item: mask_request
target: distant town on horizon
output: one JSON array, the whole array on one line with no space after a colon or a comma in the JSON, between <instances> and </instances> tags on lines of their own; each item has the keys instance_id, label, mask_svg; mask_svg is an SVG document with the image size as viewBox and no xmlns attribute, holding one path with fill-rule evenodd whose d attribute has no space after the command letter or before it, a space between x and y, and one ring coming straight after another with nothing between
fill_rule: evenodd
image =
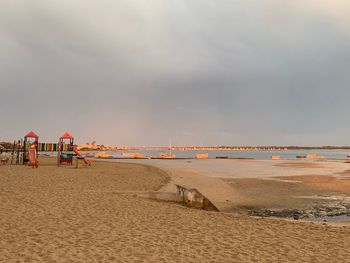
<instances>
[{"instance_id":1,"label":"distant town on horizon","mask_svg":"<svg viewBox=\"0 0 350 263\"><path fill-rule=\"evenodd\" d=\"M199 146L195 145L187 146L113 146L102 144L98 144L94 141L90 143L78 144L79 150L85 151L89 151L93 150L98 151L106 151L129 150L163 150L186 151L199 151L203 150L208 151L271 151L294 150L350 150L350 146L338 146L332 145L318 146L314 146L280 145L240 145L230 146L226 145L214 146ZM13 142L6 142L0 140L0 148L11 149L13 145Z\"/></svg>"}]
</instances>

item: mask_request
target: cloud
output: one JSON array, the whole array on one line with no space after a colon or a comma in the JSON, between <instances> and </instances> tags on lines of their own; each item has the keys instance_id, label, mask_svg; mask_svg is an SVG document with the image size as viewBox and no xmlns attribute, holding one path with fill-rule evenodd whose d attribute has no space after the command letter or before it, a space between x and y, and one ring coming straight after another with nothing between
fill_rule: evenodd
<instances>
[{"instance_id":1,"label":"cloud","mask_svg":"<svg viewBox=\"0 0 350 263\"><path fill-rule=\"evenodd\" d=\"M322 21L328 23L332 23L336 28L349 36L350 30L349 32L350 14L350 3L345 0L336 0L332 1L324 0L298 0L294 1L289 1L290 8L295 8L301 16L317 17L321 17Z\"/></svg>"},{"instance_id":2,"label":"cloud","mask_svg":"<svg viewBox=\"0 0 350 263\"><path fill-rule=\"evenodd\" d=\"M4 112L0 129L0 138L11 140L21 136L31 128L41 134L44 140L53 141L64 131L72 132L81 142L93 139L105 144L142 145L167 145L170 140L183 144L334 144L346 144L346 134L350 129L346 119L350 61L348 25L350 6L346 1L305 1L249 0L244 2L224 0L219 3L207 0L151 0L146 2L141 0L61 1L34 0L29 2L15 0L0 2L0 112Z\"/></svg>"}]
</instances>

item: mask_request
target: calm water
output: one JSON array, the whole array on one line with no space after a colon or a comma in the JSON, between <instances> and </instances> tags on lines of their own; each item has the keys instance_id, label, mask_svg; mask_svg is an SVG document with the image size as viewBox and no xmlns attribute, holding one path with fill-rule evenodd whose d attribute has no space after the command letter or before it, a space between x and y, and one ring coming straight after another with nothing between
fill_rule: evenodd
<instances>
[{"instance_id":1,"label":"calm water","mask_svg":"<svg viewBox=\"0 0 350 263\"><path fill-rule=\"evenodd\" d=\"M243 158L266 159L271 159L271 155L280 155L281 159L288 160L292 160L296 159L296 156L309 154L313 153L322 156L326 157L328 159L343 159L347 158L347 155L350 155L350 150L290 150L286 151L172 151L171 153L178 158L194 158L197 153L208 153L210 158L222 157L237 158ZM148 151L136 150L134 151L107 151L107 155L108 154L114 157L121 158L123 157L122 153L139 153L144 155L148 157L155 156L159 156L160 152L161 154L167 151ZM55 155L58 153L51 153L47 152L45 153L51 155ZM83 152L86 153L96 153L93 151L89 152Z\"/></svg>"},{"instance_id":2,"label":"calm water","mask_svg":"<svg viewBox=\"0 0 350 263\"><path fill-rule=\"evenodd\" d=\"M286 151L172 151L171 153L178 158L193 158L198 153L208 153L210 158L213 158L226 156L230 158L245 158L266 159L270 159L272 155L280 155L281 159L290 160L296 159L296 155L306 155L312 153L331 159L345 159L350 152L350 150L300 150L296 151L292 150ZM162 151L108 151L107 153L112 156L121 158L123 153L140 153L148 157L153 156L158 156Z\"/></svg>"}]
</instances>

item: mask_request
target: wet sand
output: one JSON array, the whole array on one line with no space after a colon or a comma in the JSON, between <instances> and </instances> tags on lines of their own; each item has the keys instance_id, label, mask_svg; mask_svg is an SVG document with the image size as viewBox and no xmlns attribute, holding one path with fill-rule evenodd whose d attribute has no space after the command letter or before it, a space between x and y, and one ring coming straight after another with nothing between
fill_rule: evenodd
<instances>
[{"instance_id":1,"label":"wet sand","mask_svg":"<svg viewBox=\"0 0 350 263\"><path fill-rule=\"evenodd\" d=\"M289 161L281 160L235 159L208 159L198 160L194 159L190 160L137 160L118 160L118 162L147 164L158 167L166 171L180 173L192 172L209 177L216 178L234 179L237 178L263 178L293 176L316 174L319 175L331 175L344 172L350 168L350 164L343 161L316 161L311 159L299 160L291 160Z\"/></svg>"},{"instance_id":2,"label":"wet sand","mask_svg":"<svg viewBox=\"0 0 350 263\"><path fill-rule=\"evenodd\" d=\"M235 179L225 180L241 198L239 203L232 207L231 211L236 212L253 215L270 216L310 220L329 221L335 221L339 218L331 216L340 216L346 220L350 219L345 215L350 215L350 188L345 187L349 185L349 181L340 181L329 176L314 176L307 176L287 177L288 181L284 176L283 180L245 179ZM344 187L341 183L345 183Z\"/></svg>"},{"instance_id":3,"label":"wet sand","mask_svg":"<svg viewBox=\"0 0 350 263\"><path fill-rule=\"evenodd\" d=\"M95 162L91 168L79 169L56 167L51 160L44 161L41 157L40 162L41 166L37 169L20 166L0 166L0 262L350 262L350 227L342 227L316 223L294 222L274 219L249 217L240 215L204 211L186 208L176 204L142 198L137 194L157 191L169 182L169 176L159 169L142 165Z\"/></svg>"},{"instance_id":4,"label":"wet sand","mask_svg":"<svg viewBox=\"0 0 350 263\"><path fill-rule=\"evenodd\" d=\"M224 179L239 195L243 201L239 206L244 207L267 208L282 208L293 209L291 208L305 209L316 204L323 204L327 198L332 196L343 197L350 197L350 170L339 173L334 173L330 175L309 174L292 176L280 176L264 178L250 178ZM277 165L281 167L308 168L320 168L323 164L315 163L290 163L286 162ZM316 198L317 195L321 198ZM313 173L316 171L310 171Z\"/></svg>"},{"instance_id":5,"label":"wet sand","mask_svg":"<svg viewBox=\"0 0 350 263\"><path fill-rule=\"evenodd\" d=\"M259 209L311 209L314 205L334 205L325 199L311 198L309 196L326 196L331 197L335 195L334 190L344 189L343 197L347 196L350 182L348 172L350 165L344 161L294 160L296 161L274 160L222 160L209 159L205 160L128 160L124 162L134 162L154 165L166 171L171 177L171 182L162 190L175 192L174 183L197 189L209 199L220 211L229 212L240 210Z\"/></svg>"}]
</instances>

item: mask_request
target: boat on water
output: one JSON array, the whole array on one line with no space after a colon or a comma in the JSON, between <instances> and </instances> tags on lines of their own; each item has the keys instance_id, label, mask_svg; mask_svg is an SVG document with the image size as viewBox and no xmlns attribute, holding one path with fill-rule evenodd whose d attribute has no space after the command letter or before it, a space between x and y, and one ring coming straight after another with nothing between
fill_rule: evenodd
<instances>
[{"instance_id":1,"label":"boat on water","mask_svg":"<svg viewBox=\"0 0 350 263\"><path fill-rule=\"evenodd\" d=\"M161 152L158 156L154 156L150 158L152 159L176 159L176 155L173 155L172 152L173 148L171 142L171 141L170 139L168 150L168 152Z\"/></svg>"},{"instance_id":2,"label":"boat on water","mask_svg":"<svg viewBox=\"0 0 350 263\"><path fill-rule=\"evenodd\" d=\"M176 159L176 155L171 154L171 152L167 153L168 152L163 152L158 155L160 156L152 156L151 159Z\"/></svg>"}]
</instances>

